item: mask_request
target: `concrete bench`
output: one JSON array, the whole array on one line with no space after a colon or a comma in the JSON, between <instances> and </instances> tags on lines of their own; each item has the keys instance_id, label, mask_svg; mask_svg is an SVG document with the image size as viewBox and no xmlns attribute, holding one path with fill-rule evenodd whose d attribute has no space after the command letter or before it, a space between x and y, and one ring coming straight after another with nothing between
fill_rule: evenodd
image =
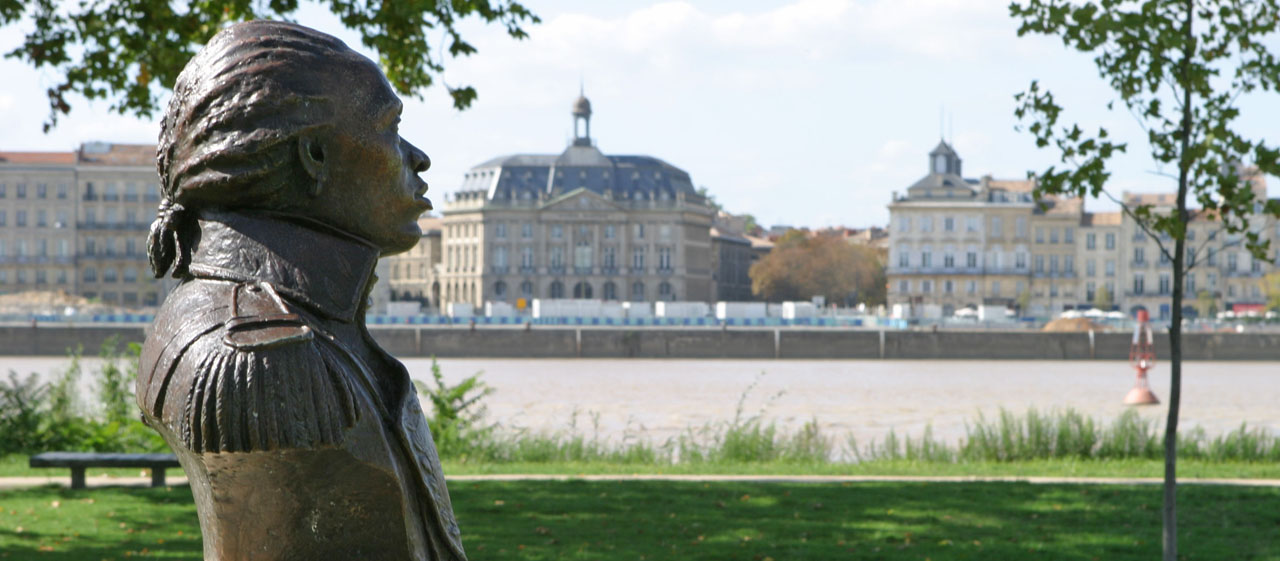
<instances>
[{"instance_id":1,"label":"concrete bench","mask_svg":"<svg viewBox=\"0 0 1280 561\"><path fill-rule=\"evenodd\" d=\"M174 454L158 453L153 454L121 453L68 452L45 452L30 457L29 466L33 468L48 467L67 467L71 469L71 489L81 489L85 488L85 470L89 467L120 468L151 468L151 487L161 487L165 485L165 469L181 467Z\"/></svg>"}]
</instances>

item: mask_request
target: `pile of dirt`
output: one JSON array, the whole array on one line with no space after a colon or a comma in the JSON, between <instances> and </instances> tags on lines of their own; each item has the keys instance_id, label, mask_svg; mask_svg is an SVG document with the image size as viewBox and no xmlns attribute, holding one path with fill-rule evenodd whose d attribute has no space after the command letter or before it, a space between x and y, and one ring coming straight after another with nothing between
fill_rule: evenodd
<instances>
[{"instance_id":1,"label":"pile of dirt","mask_svg":"<svg viewBox=\"0 0 1280 561\"><path fill-rule=\"evenodd\" d=\"M1091 330L1096 331L1104 331L1105 327L1098 325L1088 318L1080 317L1078 318L1061 318L1050 321L1044 326L1043 331L1048 332L1086 332Z\"/></svg>"}]
</instances>

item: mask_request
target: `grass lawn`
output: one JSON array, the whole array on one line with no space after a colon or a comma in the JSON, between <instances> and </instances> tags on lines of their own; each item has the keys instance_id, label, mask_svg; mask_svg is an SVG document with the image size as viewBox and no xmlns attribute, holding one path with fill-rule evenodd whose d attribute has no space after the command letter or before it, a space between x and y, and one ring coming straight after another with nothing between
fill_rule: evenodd
<instances>
[{"instance_id":1,"label":"grass lawn","mask_svg":"<svg viewBox=\"0 0 1280 561\"><path fill-rule=\"evenodd\" d=\"M711 560L948 559L1152 559L1160 556L1159 486L1042 485L1018 483L944 483L788 484L567 481L563 482L455 482L450 489L471 559L520 560L706 559ZM0 560L97 561L130 557L200 559L200 541L191 495L185 487L166 489L104 488L75 491L48 487L0 492ZM1189 486L1180 489L1181 550L1185 559L1280 559L1280 488Z\"/></svg>"}]
</instances>

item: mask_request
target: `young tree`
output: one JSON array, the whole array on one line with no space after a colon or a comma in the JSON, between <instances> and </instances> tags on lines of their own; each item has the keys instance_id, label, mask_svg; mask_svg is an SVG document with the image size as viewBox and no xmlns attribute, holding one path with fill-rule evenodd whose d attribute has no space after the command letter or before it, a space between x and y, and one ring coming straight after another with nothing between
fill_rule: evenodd
<instances>
[{"instance_id":1,"label":"young tree","mask_svg":"<svg viewBox=\"0 0 1280 561\"><path fill-rule=\"evenodd\" d=\"M1104 284L1096 290L1093 304L1095 308L1104 311L1110 311L1113 305L1113 300L1109 290Z\"/></svg>"},{"instance_id":2,"label":"young tree","mask_svg":"<svg viewBox=\"0 0 1280 561\"><path fill-rule=\"evenodd\" d=\"M1176 182L1176 205L1170 212L1147 205L1123 206L1123 211L1149 235L1172 264L1172 322L1169 329L1171 381L1164 446L1165 462L1163 525L1164 560L1176 560L1176 439L1181 387L1181 330L1185 275L1198 263L1187 261L1188 202L1192 202L1213 215L1228 233L1242 236L1243 243L1257 258L1264 258L1268 244L1248 224L1259 211L1280 215L1280 205L1261 200L1242 176L1242 164L1252 161L1259 173L1276 174L1280 169L1276 147L1244 136L1236 130L1240 95L1278 92L1280 64L1264 40L1276 31L1280 15L1278 0L1105 0L1078 2L1063 0L1019 0L1010 5L1011 16L1019 22L1018 33L1058 36L1066 47L1090 54L1100 75L1144 131L1155 165L1173 167L1177 172L1163 175ZM1053 147L1060 153L1061 169L1053 165L1037 175L1040 193L1098 197L1106 193L1109 160L1128 149L1128 143L1114 139L1104 127L1090 135L1077 124L1060 124L1063 110L1050 91L1034 80L1028 90L1015 96L1018 105L1014 115L1026 122L1039 147Z\"/></svg>"},{"instance_id":3,"label":"young tree","mask_svg":"<svg viewBox=\"0 0 1280 561\"><path fill-rule=\"evenodd\" d=\"M61 76L60 84L47 89L50 113L44 125L45 133L56 125L58 117L71 111L68 94L79 94L88 99L111 99L110 108L118 113L150 118L159 108L160 93L172 87L179 73L193 53L227 23L262 18L288 20L299 8L299 0L276 0L252 2L247 0L137 0L66 2L62 0L0 0L0 26L23 24L27 27L25 41L5 56L26 61L38 69L48 69ZM457 24L470 15L505 26L508 35L519 40L528 36L522 25L539 23L540 19L516 0L485 0L360 2L352 0L329 0L321 2L349 28L360 32L363 45L378 51L379 61L394 88L402 94L421 97L421 92L442 76L445 56L431 47L437 44L453 58L474 54L477 49L462 38ZM477 95L473 86L446 86L457 109L466 109Z\"/></svg>"}]
</instances>

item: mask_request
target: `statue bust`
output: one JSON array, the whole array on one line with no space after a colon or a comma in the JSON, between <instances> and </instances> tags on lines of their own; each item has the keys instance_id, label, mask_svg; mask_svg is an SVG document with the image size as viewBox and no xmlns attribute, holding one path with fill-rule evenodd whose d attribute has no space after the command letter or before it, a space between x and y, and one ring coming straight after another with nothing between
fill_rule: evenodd
<instances>
[{"instance_id":1,"label":"statue bust","mask_svg":"<svg viewBox=\"0 0 1280 561\"><path fill-rule=\"evenodd\" d=\"M197 505L206 561L361 560L461 560L465 557L434 442L405 367L375 344L363 321L378 256L412 249L420 237L417 218L431 207L420 173L429 167L427 155L401 137L397 127L402 105L378 67L334 37L290 23L254 21L233 25L221 31L184 67L163 120L157 155L163 198L147 243L155 276L173 275L179 281L160 309L143 347L137 397L145 419L174 450L188 476Z\"/></svg>"}]
</instances>

